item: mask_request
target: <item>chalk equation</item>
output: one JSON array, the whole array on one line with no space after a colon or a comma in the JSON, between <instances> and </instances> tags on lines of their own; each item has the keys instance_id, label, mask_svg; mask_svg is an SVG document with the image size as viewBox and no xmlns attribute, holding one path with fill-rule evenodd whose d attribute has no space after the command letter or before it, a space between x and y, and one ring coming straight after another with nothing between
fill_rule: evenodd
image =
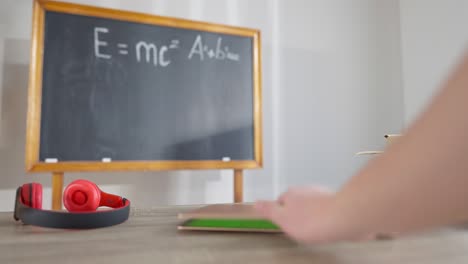
<instances>
[{"instance_id":1,"label":"chalk equation","mask_svg":"<svg viewBox=\"0 0 468 264\"><path fill-rule=\"evenodd\" d=\"M129 56L129 49L133 49L136 62L141 63L149 63L157 67L166 67L170 65L172 61L171 62L169 51L179 49L181 42L177 39L172 39L170 42L164 45L157 45L153 43L145 41L139 41L130 45L129 43L116 43L114 44L117 49L117 55L124 56ZM187 55L187 60L198 59L201 61L212 59L213 60L222 60L239 61L240 59L239 54L230 51L228 46L223 46L222 37L218 37L215 47L211 47L206 43L204 41L201 35L197 35L192 44L190 50ZM111 34L108 28L102 27L94 27L94 54L96 58L105 59L111 59L115 54L106 53L105 48L113 45L106 40L106 34Z\"/></svg>"},{"instance_id":2,"label":"chalk equation","mask_svg":"<svg viewBox=\"0 0 468 264\"><path fill-rule=\"evenodd\" d=\"M190 52L188 58L190 59L194 56L199 56L200 60L204 60L205 54L211 59L217 59L221 60L226 59L237 61L239 60L239 55L234 53L230 52L228 46L224 46L222 49L222 39L220 36L217 40L216 48L214 50L209 48L208 46L203 44L202 37L198 34L193 44Z\"/></svg>"}]
</instances>

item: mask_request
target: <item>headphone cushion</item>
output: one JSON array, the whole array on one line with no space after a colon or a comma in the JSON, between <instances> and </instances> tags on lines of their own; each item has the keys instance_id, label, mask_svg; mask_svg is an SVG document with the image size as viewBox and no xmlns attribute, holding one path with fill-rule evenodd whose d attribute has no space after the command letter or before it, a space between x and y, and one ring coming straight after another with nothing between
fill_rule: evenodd
<instances>
[{"instance_id":1,"label":"headphone cushion","mask_svg":"<svg viewBox=\"0 0 468 264\"><path fill-rule=\"evenodd\" d=\"M82 179L80 179L71 182L64 190L63 200L64 206L68 211L73 212L95 211L99 207L101 199L101 192L97 185L90 181Z\"/></svg>"},{"instance_id":2,"label":"headphone cushion","mask_svg":"<svg viewBox=\"0 0 468 264\"><path fill-rule=\"evenodd\" d=\"M28 206L37 209L42 209L42 188L41 184L37 183L29 183L27 184L23 184L21 190L21 198L23 203Z\"/></svg>"},{"instance_id":3,"label":"headphone cushion","mask_svg":"<svg viewBox=\"0 0 468 264\"><path fill-rule=\"evenodd\" d=\"M32 183L32 207L38 209L42 209L42 195L43 197L42 185L38 183Z\"/></svg>"}]
</instances>

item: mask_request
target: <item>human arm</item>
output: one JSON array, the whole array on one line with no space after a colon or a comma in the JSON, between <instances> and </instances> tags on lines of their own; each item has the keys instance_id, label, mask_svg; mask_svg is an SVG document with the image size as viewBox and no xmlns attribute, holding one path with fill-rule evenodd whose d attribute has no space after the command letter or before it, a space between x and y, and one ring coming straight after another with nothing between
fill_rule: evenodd
<instances>
[{"instance_id":1,"label":"human arm","mask_svg":"<svg viewBox=\"0 0 468 264\"><path fill-rule=\"evenodd\" d=\"M276 222L293 238L305 242L322 242L353 239L365 237L369 234L398 232L403 233L420 231L444 225L455 224L468 220L468 56L466 56L425 110L408 128L399 139L388 147L385 151L372 160L355 175L336 193L318 193L314 190L301 190L302 193L316 193L307 195L294 192L286 193L283 197L290 197L290 203L270 202L257 202L257 208L260 213Z\"/></svg>"}]
</instances>

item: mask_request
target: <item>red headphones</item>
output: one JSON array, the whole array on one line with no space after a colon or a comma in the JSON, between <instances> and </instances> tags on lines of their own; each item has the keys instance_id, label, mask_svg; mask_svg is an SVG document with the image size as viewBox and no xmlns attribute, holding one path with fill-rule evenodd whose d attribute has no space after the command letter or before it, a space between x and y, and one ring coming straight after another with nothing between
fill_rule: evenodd
<instances>
[{"instance_id":1,"label":"red headphones","mask_svg":"<svg viewBox=\"0 0 468 264\"><path fill-rule=\"evenodd\" d=\"M101 191L96 184L87 180L80 179L72 182L65 188L63 195L63 203L68 212L47 210L42 210L42 186L38 183L32 183L24 184L17 189L16 195L14 217L15 220L21 220L24 224L55 228L82 229L105 227L119 224L127 220L129 216L130 201L122 197ZM113 208L112 210L96 210L102 206Z\"/></svg>"}]
</instances>

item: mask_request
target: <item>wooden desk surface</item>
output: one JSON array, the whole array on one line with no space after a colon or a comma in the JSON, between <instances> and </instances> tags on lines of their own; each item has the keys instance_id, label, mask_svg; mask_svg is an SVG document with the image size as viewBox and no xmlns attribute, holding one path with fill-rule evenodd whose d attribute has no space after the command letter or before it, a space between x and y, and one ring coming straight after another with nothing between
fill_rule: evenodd
<instances>
[{"instance_id":1,"label":"wooden desk surface","mask_svg":"<svg viewBox=\"0 0 468 264\"><path fill-rule=\"evenodd\" d=\"M82 231L47 229L23 225L14 221L11 213L0 213L0 264L17 263L61 263L135 263L158 263L162 264L177 263L233 263L238 264L259 263L348 263L371 264L408 263L468 263L468 230L446 230L423 235L394 240L385 240L360 243L341 243L332 245L312 246L299 246L282 235L274 234L225 233L177 231L176 227L178 222L176 214L195 207L168 207L148 210L132 210L132 214L128 221L120 225L108 228Z\"/></svg>"}]
</instances>

